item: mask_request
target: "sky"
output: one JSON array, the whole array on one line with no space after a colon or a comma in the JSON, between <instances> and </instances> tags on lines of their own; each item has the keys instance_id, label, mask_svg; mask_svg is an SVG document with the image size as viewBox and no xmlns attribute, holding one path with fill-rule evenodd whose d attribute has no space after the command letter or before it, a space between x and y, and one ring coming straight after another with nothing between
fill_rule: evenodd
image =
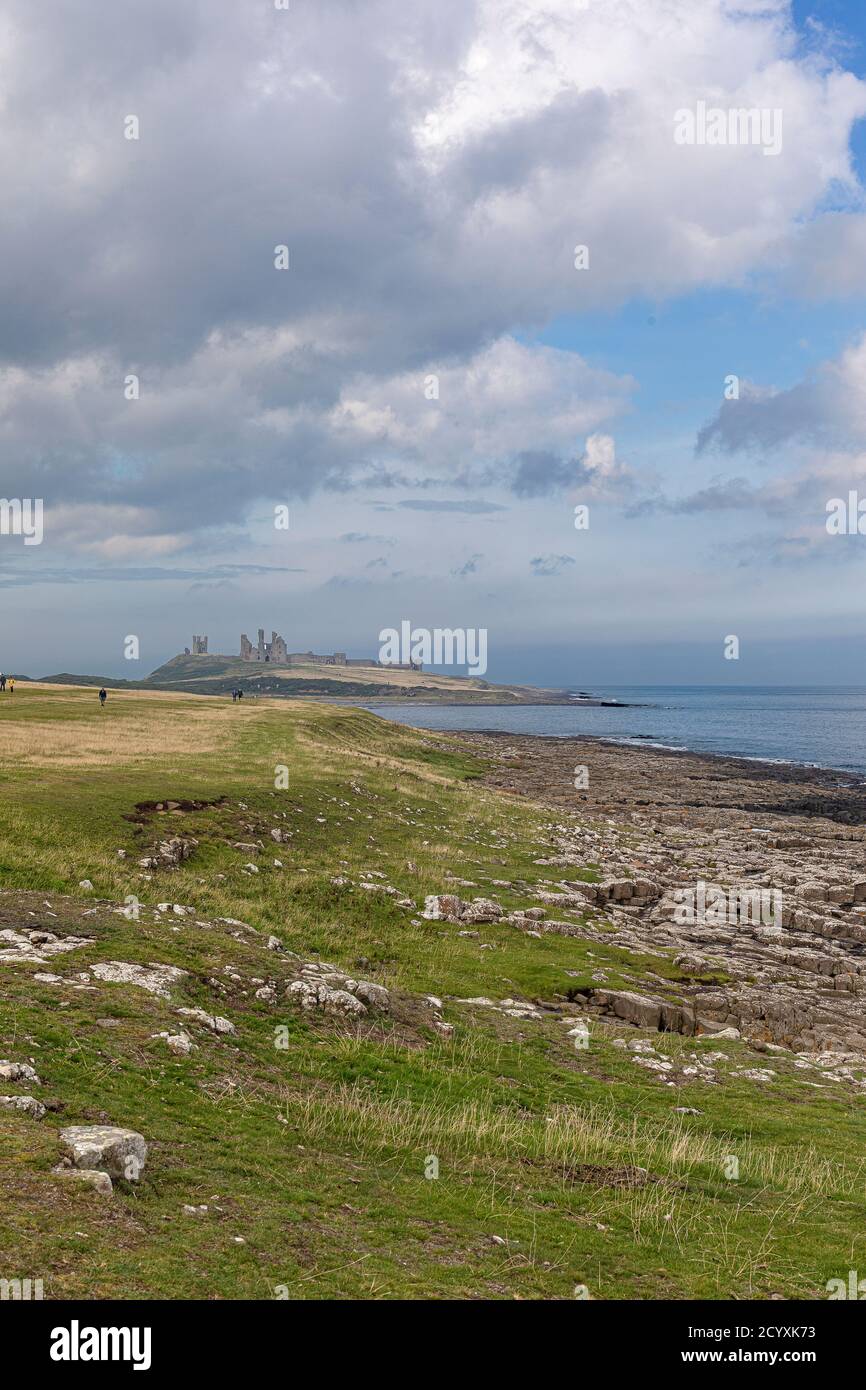
<instances>
[{"instance_id":1,"label":"sky","mask_svg":"<svg viewBox=\"0 0 866 1390\"><path fill-rule=\"evenodd\" d=\"M0 22L0 498L43 504L40 542L0 509L0 668L35 675L66 671L137 678L207 633L211 651L237 653L241 631L279 630L290 648L377 656L383 628L486 629L489 678L586 687L615 683L866 684L866 537L856 529L866 478L866 6L856 0L343 0L77 0L75 5L1 0ZM828 508L854 494L847 529L830 528Z\"/></svg>"}]
</instances>

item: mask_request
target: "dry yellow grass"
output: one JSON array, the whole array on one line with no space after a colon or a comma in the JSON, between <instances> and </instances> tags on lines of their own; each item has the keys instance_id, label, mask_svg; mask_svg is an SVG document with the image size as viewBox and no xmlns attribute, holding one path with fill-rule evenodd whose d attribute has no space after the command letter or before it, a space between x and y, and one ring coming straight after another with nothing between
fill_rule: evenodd
<instances>
[{"instance_id":1,"label":"dry yellow grass","mask_svg":"<svg viewBox=\"0 0 866 1390\"><path fill-rule=\"evenodd\" d=\"M100 710L96 689L28 684L0 703L0 766L102 768L111 766L149 763L177 755L210 754L226 747L235 738L239 724L261 716L268 701L242 706L223 705L210 698L156 693L138 694L110 691L107 709Z\"/></svg>"}]
</instances>

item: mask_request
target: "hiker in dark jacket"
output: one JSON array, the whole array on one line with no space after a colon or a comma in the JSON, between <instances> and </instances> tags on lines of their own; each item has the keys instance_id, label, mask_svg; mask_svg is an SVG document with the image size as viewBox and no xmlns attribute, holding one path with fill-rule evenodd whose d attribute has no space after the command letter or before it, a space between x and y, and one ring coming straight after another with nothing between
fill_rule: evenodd
<instances>
[{"instance_id":1,"label":"hiker in dark jacket","mask_svg":"<svg viewBox=\"0 0 866 1390\"><path fill-rule=\"evenodd\" d=\"M105 688L101 688L99 692L100 705L103 709L107 698L107 693Z\"/></svg>"}]
</instances>

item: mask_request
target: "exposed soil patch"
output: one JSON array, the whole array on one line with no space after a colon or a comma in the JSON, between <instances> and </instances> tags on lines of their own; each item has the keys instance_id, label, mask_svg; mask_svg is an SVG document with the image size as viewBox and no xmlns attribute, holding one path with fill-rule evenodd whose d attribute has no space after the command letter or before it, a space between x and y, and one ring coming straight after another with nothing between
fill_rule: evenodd
<instances>
[{"instance_id":1,"label":"exposed soil patch","mask_svg":"<svg viewBox=\"0 0 866 1390\"><path fill-rule=\"evenodd\" d=\"M169 813L186 813L221 807L228 804L226 796L222 796L213 800L200 801L167 799L163 801L147 801L136 803L134 811L124 815L123 819L129 822L140 824L145 824L157 814Z\"/></svg>"}]
</instances>

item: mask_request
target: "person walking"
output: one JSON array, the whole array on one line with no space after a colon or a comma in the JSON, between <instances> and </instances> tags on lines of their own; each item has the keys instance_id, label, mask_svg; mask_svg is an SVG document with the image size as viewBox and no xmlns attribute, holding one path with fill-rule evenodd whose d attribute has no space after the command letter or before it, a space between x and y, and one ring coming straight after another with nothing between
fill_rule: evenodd
<instances>
[{"instance_id":1,"label":"person walking","mask_svg":"<svg viewBox=\"0 0 866 1390\"><path fill-rule=\"evenodd\" d=\"M104 708L107 697L107 693L105 688L101 688L99 692L99 699L101 708Z\"/></svg>"},{"instance_id":2,"label":"person walking","mask_svg":"<svg viewBox=\"0 0 866 1390\"><path fill-rule=\"evenodd\" d=\"M14 677L10 677L9 682L9 690L10 694L14 694Z\"/></svg>"},{"instance_id":3,"label":"person walking","mask_svg":"<svg viewBox=\"0 0 866 1390\"><path fill-rule=\"evenodd\" d=\"M0 672L0 692L5 692L6 684L6 677Z\"/></svg>"}]
</instances>

